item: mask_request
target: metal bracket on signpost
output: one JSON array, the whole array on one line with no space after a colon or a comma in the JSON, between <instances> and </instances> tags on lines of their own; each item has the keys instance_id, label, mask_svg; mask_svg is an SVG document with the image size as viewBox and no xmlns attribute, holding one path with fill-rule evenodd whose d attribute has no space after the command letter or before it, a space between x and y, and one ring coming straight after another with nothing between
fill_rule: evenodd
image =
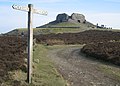
<instances>
[{"instance_id":1,"label":"metal bracket on signpost","mask_svg":"<svg viewBox=\"0 0 120 86\"><path fill-rule=\"evenodd\" d=\"M28 83L31 83L32 71L32 64L33 50L33 32L32 23L32 19L33 13L39 14L42 15L47 15L47 11L40 10L34 9L33 10L33 5L32 4L28 4L28 7L19 6L15 5L12 6L13 9L24 11L28 12L28 57L27 68L28 66L27 75L27 79Z\"/></svg>"}]
</instances>

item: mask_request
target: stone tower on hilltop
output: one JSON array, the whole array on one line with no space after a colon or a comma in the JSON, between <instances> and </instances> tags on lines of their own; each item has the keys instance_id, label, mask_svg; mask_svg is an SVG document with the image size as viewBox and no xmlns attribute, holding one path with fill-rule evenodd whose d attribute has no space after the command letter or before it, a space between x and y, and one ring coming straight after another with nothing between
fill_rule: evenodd
<instances>
[{"instance_id":1,"label":"stone tower on hilltop","mask_svg":"<svg viewBox=\"0 0 120 86\"><path fill-rule=\"evenodd\" d=\"M59 22L57 23L62 22L67 22L68 21L76 23L85 23L86 22L85 17L83 14L74 13L70 16L65 13L61 13L63 14L58 14L56 18L56 22Z\"/></svg>"},{"instance_id":2,"label":"stone tower on hilltop","mask_svg":"<svg viewBox=\"0 0 120 86\"><path fill-rule=\"evenodd\" d=\"M86 20L85 21L85 16L82 14L74 13L71 15L71 19L75 21L80 23L84 23Z\"/></svg>"}]
</instances>

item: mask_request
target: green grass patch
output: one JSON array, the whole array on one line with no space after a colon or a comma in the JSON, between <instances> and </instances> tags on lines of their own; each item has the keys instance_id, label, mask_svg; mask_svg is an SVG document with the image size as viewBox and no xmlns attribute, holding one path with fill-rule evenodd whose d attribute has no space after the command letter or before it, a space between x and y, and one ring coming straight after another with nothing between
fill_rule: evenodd
<instances>
[{"instance_id":1,"label":"green grass patch","mask_svg":"<svg viewBox=\"0 0 120 86\"><path fill-rule=\"evenodd\" d=\"M60 33L75 33L87 30L92 29L88 27L89 25L81 23L75 23L65 22L61 22L63 23L59 23L54 25L49 24L51 25L47 24L49 25L46 25L46 27L51 27L49 28L34 28L34 34L36 35L40 34L44 34L57 33L55 34ZM27 32L27 28L19 28L17 29L18 31L17 35L19 33L20 34L22 32ZM16 33L13 29L12 33L13 31L13 34Z\"/></svg>"},{"instance_id":2,"label":"green grass patch","mask_svg":"<svg viewBox=\"0 0 120 86\"><path fill-rule=\"evenodd\" d=\"M72 33L81 32L81 28L34 28L34 34L45 34L56 33L54 34L61 33ZM20 33L23 32L27 32L27 29L21 28L23 29L18 29L19 34Z\"/></svg>"},{"instance_id":3,"label":"green grass patch","mask_svg":"<svg viewBox=\"0 0 120 86\"><path fill-rule=\"evenodd\" d=\"M120 32L120 30L110 29L97 29L99 28L96 29L90 28L85 25L86 24L82 24L81 23L80 28L74 28L74 25L70 25L72 26L71 27L73 26L73 28L64 28L59 28L60 25L59 24L57 28L34 28L33 31L34 31L34 35L45 34L56 33L54 34L63 33L76 33L81 32L87 30L100 30L107 31ZM14 35L16 34L17 35L22 33L23 31L26 35L28 30L26 29L28 28L20 28L9 32L9 34ZM70 27L69 25L64 26L67 27L67 26ZM65 24L63 23L62 23L63 25ZM75 26L76 26L77 25L75 25Z\"/></svg>"},{"instance_id":4,"label":"green grass patch","mask_svg":"<svg viewBox=\"0 0 120 86\"><path fill-rule=\"evenodd\" d=\"M49 59L47 56L47 52L50 50L46 47L48 46L40 45L36 45L34 53L34 57L33 60L34 64L33 73L32 83L35 85L46 86L66 86L66 82L63 78L57 71L54 66L54 65Z\"/></svg>"},{"instance_id":5,"label":"green grass patch","mask_svg":"<svg viewBox=\"0 0 120 86\"><path fill-rule=\"evenodd\" d=\"M116 79L120 80L120 68L116 67L112 66L114 67L106 65L101 65L100 68L100 70L107 74L109 74L111 76L115 77Z\"/></svg>"},{"instance_id":6,"label":"green grass patch","mask_svg":"<svg viewBox=\"0 0 120 86\"><path fill-rule=\"evenodd\" d=\"M79 27L81 25L79 23L75 23L65 22L61 22L63 23L59 23L54 25L49 25L52 27L60 27L58 26L63 27Z\"/></svg>"}]
</instances>

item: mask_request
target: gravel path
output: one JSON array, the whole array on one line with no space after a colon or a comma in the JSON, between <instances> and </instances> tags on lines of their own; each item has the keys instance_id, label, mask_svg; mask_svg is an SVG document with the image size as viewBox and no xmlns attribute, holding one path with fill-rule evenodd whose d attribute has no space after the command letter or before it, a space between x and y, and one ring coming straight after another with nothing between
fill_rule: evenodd
<instances>
[{"instance_id":1,"label":"gravel path","mask_svg":"<svg viewBox=\"0 0 120 86\"><path fill-rule=\"evenodd\" d=\"M70 85L71 86L120 86L120 81L116 78L111 75L105 73L100 70L100 66L108 66L98 61L91 59L86 58L85 56L80 53L80 48L78 47L70 46L68 47L60 48L51 50L48 55L51 60L56 64L56 67L58 70L68 82ZM114 67L114 66L109 66L112 68L114 68ZM116 66L115 69L116 69L120 70L118 69L120 68L116 68Z\"/></svg>"}]
</instances>

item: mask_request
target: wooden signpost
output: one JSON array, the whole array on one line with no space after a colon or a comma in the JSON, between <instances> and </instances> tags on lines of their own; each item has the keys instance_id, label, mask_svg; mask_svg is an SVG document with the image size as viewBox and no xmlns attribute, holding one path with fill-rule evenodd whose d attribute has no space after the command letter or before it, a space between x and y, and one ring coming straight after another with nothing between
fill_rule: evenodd
<instances>
[{"instance_id":1,"label":"wooden signpost","mask_svg":"<svg viewBox=\"0 0 120 86\"><path fill-rule=\"evenodd\" d=\"M19 10L23 11L28 12L28 57L27 68L28 66L27 75L27 79L28 83L31 83L31 79L32 75L31 76L32 72L32 64L33 50L33 34L32 21L33 13L39 14L42 15L47 15L47 11L40 10L34 9L32 4L28 4L28 7L26 7L15 5L12 6L13 9Z\"/></svg>"}]
</instances>

